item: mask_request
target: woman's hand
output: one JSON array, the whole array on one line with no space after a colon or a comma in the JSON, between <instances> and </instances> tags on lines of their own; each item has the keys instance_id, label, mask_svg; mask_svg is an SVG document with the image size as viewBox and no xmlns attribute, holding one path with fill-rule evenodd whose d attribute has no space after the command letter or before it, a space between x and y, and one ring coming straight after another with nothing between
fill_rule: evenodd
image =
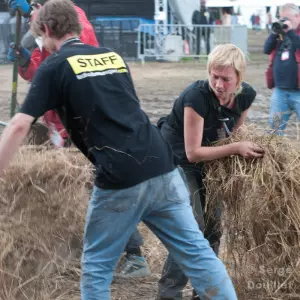
<instances>
[{"instance_id":1,"label":"woman's hand","mask_svg":"<svg viewBox=\"0 0 300 300\"><path fill-rule=\"evenodd\" d=\"M263 157L264 153L264 151L261 147L254 143L249 141L242 141L237 143L237 153L245 158L258 158Z\"/></svg>"}]
</instances>

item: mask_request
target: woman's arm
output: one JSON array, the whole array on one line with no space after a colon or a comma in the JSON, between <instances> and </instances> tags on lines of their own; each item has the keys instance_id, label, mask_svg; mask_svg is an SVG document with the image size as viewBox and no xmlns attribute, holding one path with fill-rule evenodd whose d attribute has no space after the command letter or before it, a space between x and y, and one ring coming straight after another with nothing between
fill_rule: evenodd
<instances>
[{"instance_id":1,"label":"woman's arm","mask_svg":"<svg viewBox=\"0 0 300 300\"><path fill-rule=\"evenodd\" d=\"M212 147L201 147L202 142L204 125L204 119L190 107L184 107L184 133L185 149L188 160L192 163L196 163L202 161L207 161L211 160L218 159L232 155L241 155L246 158L251 157L256 157L254 158L262 157L264 152L259 146L251 142L245 141L218 146Z\"/></svg>"},{"instance_id":2,"label":"woman's arm","mask_svg":"<svg viewBox=\"0 0 300 300\"><path fill-rule=\"evenodd\" d=\"M193 108L189 107L184 107L184 131L185 149L187 157L189 161L195 163L201 161L205 161L212 160L228 156L235 154L238 154L238 144L234 143L227 145L212 147L203 147L201 146L203 135L204 123L204 119L200 115L195 112Z\"/></svg>"}]
</instances>

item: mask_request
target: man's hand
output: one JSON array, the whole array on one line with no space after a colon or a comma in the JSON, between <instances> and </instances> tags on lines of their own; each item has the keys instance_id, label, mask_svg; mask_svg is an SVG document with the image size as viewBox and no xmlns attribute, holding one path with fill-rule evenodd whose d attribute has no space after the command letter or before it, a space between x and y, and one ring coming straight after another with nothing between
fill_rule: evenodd
<instances>
[{"instance_id":1,"label":"man's hand","mask_svg":"<svg viewBox=\"0 0 300 300\"><path fill-rule=\"evenodd\" d=\"M25 0L8 0L8 4L10 11L12 15L15 15L17 10L25 17L30 17L31 9L31 8L27 1Z\"/></svg>"},{"instance_id":2,"label":"man's hand","mask_svg":"<svg viewBox=\"0 0 300 300\"><path fill-rule=\"evenodd\" d=\"M287 27L282 30L286 33L291 30L293 29L293 25L292 25L291 21L287 20L282 23L286 25L286 26Z\"/></svg>"},{"instance_id":3,"label":"man's hand","mask_svg":"<svg viewBox=\"0 0 300 300\"><path fill-rule=\"evenodd\" d=\"M1 136L0 141L0 177L9 164L14 155L17 151L19 147L23 142L29 131L34 120L34 117L21 113L17 113L10 121L6 128L4 130Z\"/></svg>"},{"instance_id":4,"label":"man's hand","mask_svg":"<svg viewBox=\"0 0 300 300\"><path fill-rule=\"evenodd\" d=\"M23 46L19 46L17 50L17 48L14 42L13 41L10 45L7 57L11 62L18 60L18 63L20 67L25 68L29 65L31 56L30 52L25 48Z\"/></svg>"}]
</instances>

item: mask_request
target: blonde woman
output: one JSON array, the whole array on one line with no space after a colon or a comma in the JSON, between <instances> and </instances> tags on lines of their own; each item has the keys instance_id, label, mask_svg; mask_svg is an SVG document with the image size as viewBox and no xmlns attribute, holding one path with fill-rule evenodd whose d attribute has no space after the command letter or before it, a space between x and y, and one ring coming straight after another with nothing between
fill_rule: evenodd
<instances>
[{"instance_id":1,"label":"blonde woman","mask_svg":"<svg viewBox=\"0 0 300 300\"><path fill-rule=\"evenodd\" d=\"M206 201L202 181L204 175L202 162L221 158L232 155L240 155L246 158L261 158L265 152L260 147L252 142L246 141L219 146L211 147L213 143L229 135L244 123L249 109L256 96L255 90L248 84L243 81L246 68L246 60L242 51L232 44L218 45L209 55L207 67L208 75L208 80L196 81L186 88L175 102L171 114L159 120L158 125L163 136L171 145L178 164L183 169L190 191L192 204L194 208L195 217L199 224L199 228L203 231L211 246L217 255L221 236L221 231L217 221L220 217L221 212L217 210L215 218L209 218L201 213ZM182 299L181 292L188 280L169 254L159 284L159 299L172 299L177 300ZM193 299L200 299L194 291Z\"/></svg>"}]
</instances>

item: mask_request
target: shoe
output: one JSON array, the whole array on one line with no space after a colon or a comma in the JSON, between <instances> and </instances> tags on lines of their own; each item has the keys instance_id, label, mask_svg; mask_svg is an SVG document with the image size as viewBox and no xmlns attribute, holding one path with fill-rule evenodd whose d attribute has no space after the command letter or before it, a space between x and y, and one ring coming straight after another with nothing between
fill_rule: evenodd
<instances>
[{"instance_id":1,"label":"shoe","mask_svg":"<svg viewBox=\"0 0 300 300\"><path fill-rule=\"evenodd\" d=\"M114 276L121 278L145 277L151 275L151 272L147 263L144 257L133 255L128 255L124 257L124 260L120 267L120 268L119 272Z\"/></svg>"}]
</instances>

